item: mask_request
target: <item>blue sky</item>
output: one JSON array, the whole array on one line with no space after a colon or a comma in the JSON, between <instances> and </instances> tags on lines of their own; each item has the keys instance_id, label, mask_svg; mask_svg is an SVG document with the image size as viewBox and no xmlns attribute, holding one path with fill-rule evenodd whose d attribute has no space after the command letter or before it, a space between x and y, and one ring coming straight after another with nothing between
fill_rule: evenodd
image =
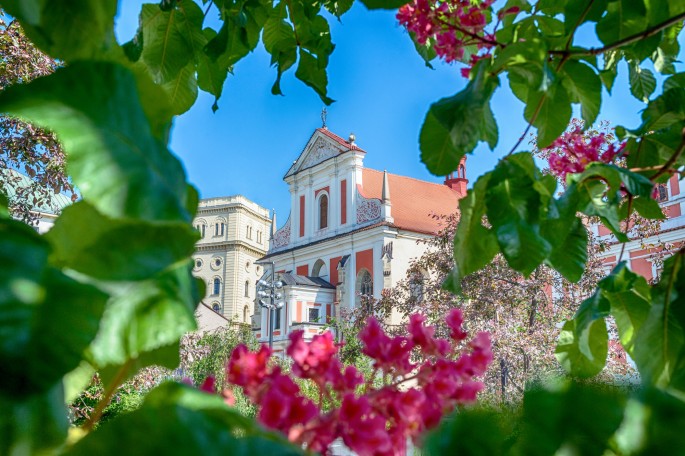
<instances>
[{"instance_id":1,"label":"blue sky","mask_svg":"<svg viewBox=\"0 0 685 456\"><path fill-rule=\"evenodd\" d=\"M295 78L292 71L284 76L281 86L285 96L274 96L269 92L277 73L269 65L269 57L260 44L256 50L236 65L234 75L229 75L216 114L211 111L213 97L202 93L191 110L176 120L172 135L171 148L184 162L190 181L198 187L202 197L241 194L268 208L276 208L280 225L284 223L290 210L288 188L281 178L299 154L315 129L321 126L320 112L324 106L315 93ZM336 47L329 64L329 96L337 101L328 108L328 129L345 138L352 132L356 135L358 145L367 150L364 166L441 183L442 178L431 175L420 161L418 138L423 119L431 103L461 90L467 81L459 75L459 65L434 64L435 70L428 69L416 52L406 32L397 24L392 11L368 11L359 2L338 22L331 18L331 34ZM506 78L502 78L502 86L495 95L492 105L500 130L500 140L493 153L483 144L467 162L467 176L471 181L493 167L499 157L508 152L526 127L522 117L523 105L511 95ZM622 68L611 98L604 96L600 119L632 127L639 123L639 111L644 105L629 94L626 79L627 68ZM141 0L123 0L120 5L117 32L120 42L128 41L136 31ZM528 148L526 141L519 150Z\"/></svg>"}]
</instances>

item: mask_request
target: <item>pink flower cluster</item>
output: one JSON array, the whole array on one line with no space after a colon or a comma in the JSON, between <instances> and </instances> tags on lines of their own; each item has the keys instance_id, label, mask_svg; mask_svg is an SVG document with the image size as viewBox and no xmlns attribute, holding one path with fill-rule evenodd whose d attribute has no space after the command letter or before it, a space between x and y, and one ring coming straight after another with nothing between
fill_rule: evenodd
<instances>
[{"instance_id":1,"label":"pink flower cluster","mask_svg":"<svg viewBox=\"0 0 685 456\"><path fill-rule=\"evenodd\" d=\"M419 44L432 46L438 56L448 63L459 61L471 65L461 71L463 76L467 78L473 65L479 60L489 56L490 49L494 47L495 40L493 34L488 34L485 29L489 22L491 6L494 0L485 0L478 3L468 0L416 0L401 7L398 12L396 18L408 31L414 33ZM513 7L501 12L500 15L518 13L519 7ZM479 54L481 50L485 51Z\"/></svg>"},{"instance_id":2,"label":"pink flower cluster","mask_svg":"<svg viewBox=\"0 0 685 456\"><path fill-rule=\"evenodd\" d=\"M303 396L297 383L279 367L269 364L270 349L264 346L252 353L242 344L234 350L227 366L227 377L230 382L242 388L251 401L259 406L258 420L267 427L282 432L293 442L311 451L327 454L333 441L339 438L358 455L398 455L406 453L407 438L417 439L421 433L436 426L443 415L452 411L458 405L473 402L484 385L473 378L483 374L492 360L490 340L488 333L479 333L460 352L455 347L468 336L462 329L463 318L460 310L454 309L446 319L450 332L450 340L435 337L435 327L425 326L425 316L413 315L410 319L407 336L388 336L377 321L371 317L359 335L363 345L363 352L374 361L374 374L366 380L354 366L343 367L337 356L338 349L330 332L314 336L310 342L306 342L302 331L292 332L287 353L292 359L292 375L315 383L321 395L318 404ZM322 398L339 405L326 412L322 410ZM380 388L372 385L376 376L385 382ZM412 362L412 354L421 353L420 361Z\"/></svg>"},{"instance_id":3,"label":"pink flower cluster","mask_svg":"<svg viewBox=\"0 0 685 456\"><path fill-rule=\"evenodd\" d=\"M600 133L590 136L583 132L582 127L577 124L573 128L555 140L551 146L542 150L549 153L548 160L551 172L556 176L565 181L567 174L582 173L591 162L611 163L623 150L624 144L617 145L610 143L606 133Z\"/></svg>"}]
</instances>

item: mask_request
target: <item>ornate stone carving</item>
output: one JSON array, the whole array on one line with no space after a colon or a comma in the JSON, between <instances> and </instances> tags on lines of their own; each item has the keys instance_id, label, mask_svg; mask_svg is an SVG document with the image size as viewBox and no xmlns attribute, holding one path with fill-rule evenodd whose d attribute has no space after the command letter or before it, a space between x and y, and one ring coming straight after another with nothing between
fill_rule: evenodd
<instances>
[{"instance_id":1,"label":"ornate stone carving","mask_svg":"<svg viewBox=\"0 0 685 456\"><path fill-rule=\"evenodd\" d=\"M376 199L374 198L368 199L362 196L357 189L357 222L358 224L380 220L381 216L381 208L382 204L380 199Z\"/></svg>"},{"instance_id":2,"label":"ornate stone carving","mask_svg":"<svg viewBox=\"0 0 685 456\"><path fill-rule=\"evenodd\" d=\"M290 215L284 226L279 229L275 234L272 243L271 248L274 249L286 246L290 243L291 226L290 219Z\"/></svg>"},{"instance_id":3,"label":"ornate stone carving","mask_svg":"<svg viewBox=\"0 0 685 456\"><path fill-rule=\"evenodd\" d=\"M334 156L338 155L341 151L341 149L335 147L329 142L319 137L312 146L306 158L298 169L303 169L308 168L324 161Z\"/></svg>"}]
</instances>

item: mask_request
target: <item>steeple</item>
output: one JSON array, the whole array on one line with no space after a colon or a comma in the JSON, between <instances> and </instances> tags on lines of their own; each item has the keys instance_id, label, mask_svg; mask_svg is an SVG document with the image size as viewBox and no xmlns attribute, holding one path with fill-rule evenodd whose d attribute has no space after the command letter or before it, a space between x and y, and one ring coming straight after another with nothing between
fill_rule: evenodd
<instances>
[{"instance_id":1,"label":"steeple","mask_svg":"<svg viewBox=\"0 0 685 456\"><path fill-rule=\"evenodd\" d=\"M395 222L391 214L391 202L389 184L389 179L387 171L384 170L383 176L382 195L382 215L385 221L392 223Z\"/></svg>"},{"instance_id":2,"label":"steeple","mask_svg":"<svg viewBox=\"0 0 685 456\"><path fill-rule=\"evenodd\" d=\"M275 209L272 209L272 218L271 231L270 240L274 241L273 240L274 238L277 230L276 219L276 213Z\"/></svg>"}]
</instances>

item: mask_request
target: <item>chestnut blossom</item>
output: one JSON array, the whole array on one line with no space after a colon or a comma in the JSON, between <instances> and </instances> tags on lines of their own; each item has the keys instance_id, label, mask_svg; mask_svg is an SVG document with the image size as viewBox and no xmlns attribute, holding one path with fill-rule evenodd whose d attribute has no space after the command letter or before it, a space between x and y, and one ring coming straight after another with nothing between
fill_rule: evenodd
<instances>
[{"instance_id":1,"label":"chestnut blossom","mask_svg":"<svg viewBox=\"0 0 685 456\"><path fill-rule=\"evenodd\" d=\"M588 137L583 131L581 125L575 124L573 129L566 132L554 141L551 146L542 150L549 153L548 162L552 173L564 182L568 174L582 173L590 163L596 162L605 163L611 163L623 152L624 144L616 145L612 143L608 144L607 133L601 133Z\"/></svg>"},{"instance_id":2,"label":"chestnut blossom","mask_svg":"<svg viewBox=\"0 0 685 456\"><path fill-rule=\"evenodd\" d=\"M415 0L400 8L396 16L400 24L415 35L417 42L422 45L430 45L438 57L449 63L458 61L470 65L460 71L464 77L468 77L471 69L478 60L489 56L495 42L494 35L484 31L490 20L492 0L477 2L469 0L440 0L436 1L422 0ZM498 17L508 14L518 13L520 9L515 6L499 12Z\"/></svg>"},{"instance_id":3,"label":"chestnut blossom","mask_svg":"<svg viewBox=\"0 0 685 456\"><path fill-rule=\"evenodd\" d=\"M363 353L373 359L375 369L383 373L384 385L373 388L373 378L365 379L354 366L344 367L337 357L338 349L330 332L317 335L307 342L302 331L293 332L286 352L293 362L290 375L313 382L319 390L321 398L326 397L339 406L323 412L321 400L316 404L304 396L297 383L277 366L267 363L272 351L263 346L257 352L250 352L243 344L235 348L227 366L227 380L240 388L258 407L257 420L268 428L280 431L291 441L311 451L327 454L333 441L339 438L352 450L361 456L370 455L387 456L405 454L408 437L416 441L422 433L438 425L441 418L459 405L474 402L483 385L476 377L483 374L492 360L490 339L488 333L479 333L460 351L456 346L468 336L462 329L463 318L460 310L454 308L446 318L451 340L434 338L435 328L425 325L425 317L412 314L408 326L409 337L389 337L374 318L369 318L359 336L363 344ZM419 363L410 363L412 352L424 355Z\"/></svg>"}]
</instances>

